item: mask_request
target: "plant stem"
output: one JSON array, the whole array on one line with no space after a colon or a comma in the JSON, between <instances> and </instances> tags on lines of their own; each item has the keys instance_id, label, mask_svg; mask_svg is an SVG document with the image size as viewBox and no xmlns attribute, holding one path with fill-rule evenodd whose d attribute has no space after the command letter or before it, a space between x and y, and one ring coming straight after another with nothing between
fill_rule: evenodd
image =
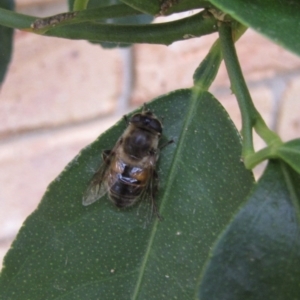
<instances>
[{"instance_id":1,"label":"plant stem","mask_svg":"<svg viewBox=\"0 0 300 300\"><path fill-rule=\"evenodd\" d=\"M282 142L279 136L274 132L268 128L265 122L259 113L258 112L255 120L254 127L254 128L257 133L266 143L268 145L282 144Z\"/></svg>"},{"instance_id":2,"label":"plant stem","mask_svg":"<svg viewBox=\"0 0 300 300\"><path fill-rule=\"evenodd\" d=\"M241 132L243 140L242 156L245 161L245 165L247 166L246 159L247 161L247 156L251 156L254 152L252 129L254 127L259 136L269 145L276 143L281 143L280 139L277 134L270 130L255 107L252 100L241 70L232 37L231 23L225 22L219 22L219 35L222 53L230 80L231 84L231 88L237 99L241 113L242 119L242 128Z\"/></svg>"},{"instance_id":3,"label":"plant stem","mask_svg":"<svg viewBox=\"0 0 300 300\"><path fill-rule=\"evenodd\" d=\"M196 70L193 76L194 84L198 89L203 90L207 90L209 89L217 74L221 63L223 58L221 51L220 43L219 38L213 45L210 49L209 52L200 64ZM235 43L244 33L248 29L244 25L238 24L232 31L234 38L233 37Z\"/></svg>"},{"instance_id":4,"label":"plant stem","mask_svg":"<svg viewBox=\"0 0 300 300\"><path fill-rule=\"evenodd\" d=\"M266 159L275 158L275 156L273 152L273 148L271 147L268 147L264 148L255 153L248 155L246 159L244 161L245 167L248 169L252 169L257 165Z\"/></svg>"},{"instance_id":5,"label":"plant stem","mask_svg":"<svg viewBox=\"0 0 300 300\"><path fill-rule=\"evenodd\" d=\"M249 154L254 153L253 141L252 136L252 125L253 127L252 115L256 114L256 111L252 101L243 76L238 60L233 41L232 37L232 33L230 23L219 22L219 35L221 46L223 56L229 77L230 79L232 92L236 95L240 109L242 118L242 128L241 132L243 139L243 144L242 155L244 158Z\"/></svg>"}]
</instances>

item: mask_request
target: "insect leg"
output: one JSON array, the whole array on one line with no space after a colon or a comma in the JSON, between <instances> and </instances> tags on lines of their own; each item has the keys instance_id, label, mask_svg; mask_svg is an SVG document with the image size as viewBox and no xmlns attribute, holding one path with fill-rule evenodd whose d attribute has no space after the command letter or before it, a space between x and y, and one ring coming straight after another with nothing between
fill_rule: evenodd
<instances>
[{"instance_id":1,"label":"insect leg","mask_svg":"<svg viewBox=\"0 0 300 300\"><path fill-rule=\"evenodd\" d=\"M126 124L127 127L129 125L129 121L127 116L125 115L124 114L123 118Z\"/></svg>"},{"instance_id":2,"label":"insect leg","mask_svg":"<svg viewBox=\"0 0 300 300\"><path fill-rule=\"evenodd\" d=\"M146 103L143 104L142 112L147 112L148 110L147 105L146 107Z\"/></svg>"},{"instance_id":3,"label":"insect leg","mask_svg":"<svg viewBox=\"0 0 300 300\"><path fill-rule=\"evenodd\" d=\"M111 163L110 162L110 157L112 153L112 150L105 150L102 152L102 156L103 162L105 162L107 164Z\"/></svg>"},{"instance_id":4,"label":"insect leg","mask_svg":"<svg viewBox=\"0 0 300 300\"><path fill-rule=\"evenodd\" d=\"M172 139L168 141L160 146L159 147L160 150L173 143L174 143L174 140Z\"/></svg>"}]
</instances>

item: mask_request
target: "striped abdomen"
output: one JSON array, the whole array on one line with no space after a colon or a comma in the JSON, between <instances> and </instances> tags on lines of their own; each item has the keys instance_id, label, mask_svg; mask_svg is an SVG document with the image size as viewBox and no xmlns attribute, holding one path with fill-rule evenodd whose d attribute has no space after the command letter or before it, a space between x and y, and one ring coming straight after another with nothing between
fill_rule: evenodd
<instances>
[{"instance_id":1,"label":"striped abdomen","mask_svg":"<svg viewBox=\"0 0 300 300\"><path fill-rule=\"evenodd\" d=\"M110 198L116 206L121 208L130 206L134 204L142 193L149 178L150 173L148 168L142 168L134 166L130 166L120 162L121 161L116 161L115 168L111 170L110 177L111 182L109 192ZM116 172L113 174L111 173Z\"/></svg>"}]
</instances>

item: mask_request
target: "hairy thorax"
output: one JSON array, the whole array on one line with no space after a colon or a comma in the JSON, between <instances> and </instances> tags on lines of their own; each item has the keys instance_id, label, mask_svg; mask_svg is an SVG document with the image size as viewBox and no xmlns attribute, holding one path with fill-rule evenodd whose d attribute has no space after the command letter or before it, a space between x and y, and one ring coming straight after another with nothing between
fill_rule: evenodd
<instances>
[{"instance_id":1,"label":"hairy thorax","mask_svg":"<svg viewBox=\"0 0 300 300\"><path fill-rule=\"evenodd\" d=\"M156 158L159 138L157 134L138 128L132 128L128 127L129 134L124 134L123 145L123 149L125 156L129 158L135 164L139 162L143 164L144 160L149 160L150 157Z\"/></svg>"}]
</instances>

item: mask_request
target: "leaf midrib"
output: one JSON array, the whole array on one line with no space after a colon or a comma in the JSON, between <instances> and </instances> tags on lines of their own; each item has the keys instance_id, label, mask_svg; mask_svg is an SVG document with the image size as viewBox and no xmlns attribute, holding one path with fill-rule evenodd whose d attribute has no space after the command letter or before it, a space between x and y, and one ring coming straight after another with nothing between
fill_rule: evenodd
<instances>
[{"instance_id":1,"label":"leaf midrib","mask_svg":"<svg viewBox=\"0 0 300 300\"><path fill-rule=\"evenodd\" d=\"M169 195L172 186L171 181L172 183L175 177L175 172L177 165L180 160L178 158L181 156L177 153L180 153L183 147L186 134L189 131L185 130L190 122L191 117L194 113L195 106L197 105L197 96L193 95L192 90L190 90L191 94L190 95L190 104L185 115L186 117L184 120L181 133L178 140L177 146L174 152L173 158L168 176L166 182L168 182L164 195L163 195L160 207L160 212L162 212ZM132 300L136 300L138 296L140 289L143 277L146 267L148 260L149 255L151 251L154 240L157 230L158 223L158 219L156 218L149 240L144 257L142 261L139 274L135 288L133 293Z\"/></svg>"}]
</instances>

